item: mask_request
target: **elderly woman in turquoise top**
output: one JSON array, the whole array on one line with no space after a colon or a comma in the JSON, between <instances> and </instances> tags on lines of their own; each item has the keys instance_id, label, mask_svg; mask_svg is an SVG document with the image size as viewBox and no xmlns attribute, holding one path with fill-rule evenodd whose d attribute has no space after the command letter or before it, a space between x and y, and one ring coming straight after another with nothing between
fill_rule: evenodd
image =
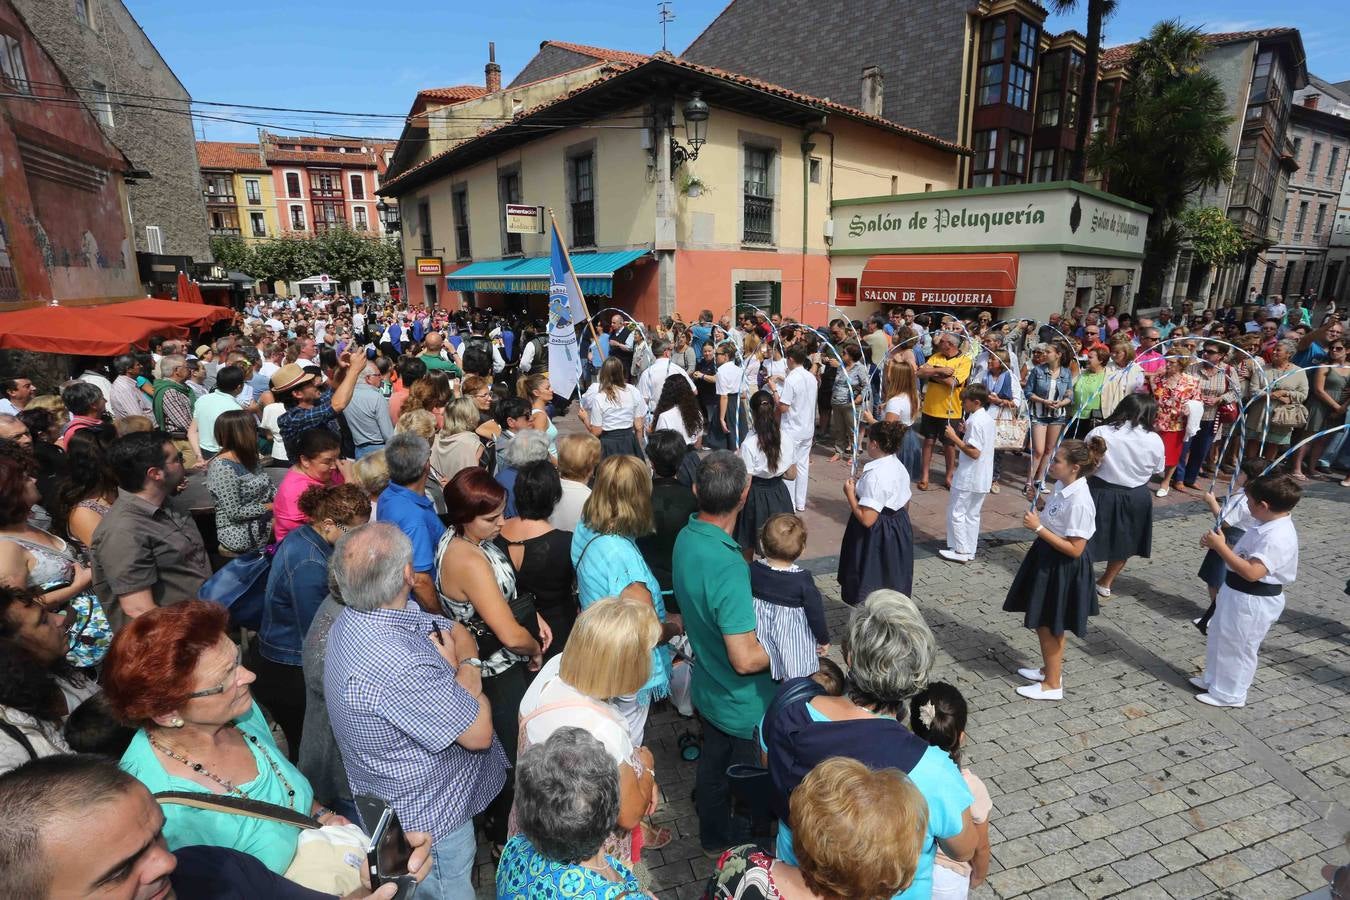
<instances>
[{"instance_id":1,"label":"elderly woman in turquoise top","mask_svg":"<svg viewBox=\"0 0 1350 900\"><path fill-rule=\"evenodd\" d=\"M651 501L652 489L650 473L645 463L636 457L622 454L605 458L598 467L592 492L583 507L581 519L573 535L571 557L577 577L579 601L583 609L598 600L612 596L632 596L650 603L663 626L662 640L653 651L652 676L633 698L622 698L613 702L626 719L635 745L641 745L651 701L668 696L673 652L666 642L684 631L679 615L667 614L659 583L634 541L654 531Z\"/></svg>"},{"instance_id":2,"label":"elderly woman in turquoise top","mask_svg":"<svg viewBox=\"0 0 1350 900\"><path fill-rule=\"evenodd\" d=\"M241 665L238 648L227 637L228 614L223 606L195 600L153 610L133 620L115 636L104 664L105 694L116 716L139 727L120 763L152 792L181 791L262 801L318 818L321 824L346 824L348 820L317 804L310 784L278 747L249 689L255 675ZM165 838L171 850L192 845L223 846L254 856L273 871L283 875L294 857L300 829L276 822L173 804L163 805Z\"/></svg>"}]
</instances>

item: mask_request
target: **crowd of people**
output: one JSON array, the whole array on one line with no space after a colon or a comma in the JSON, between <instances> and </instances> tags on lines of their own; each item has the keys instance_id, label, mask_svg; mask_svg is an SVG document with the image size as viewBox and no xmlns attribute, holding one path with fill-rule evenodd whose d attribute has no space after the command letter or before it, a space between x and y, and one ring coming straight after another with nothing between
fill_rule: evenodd
<instances>
[{"instance_id":1,"label":"crowd of people","mask_svg":"<svg viewBox=\"0 0 1350 900\"><path fill-rule=\"evenodd\" d=\"M0 840L0 892L7 896L209 896L365 896L363 796L387 803L406 830L419 897L472 898L481 846L495 863L497 897L649 897L638 863L675 836L652 819L664 800L645 731L655 703L697 719L696 838L715 869L705 894L717 900L963 897L989 873L991 795L962 759L969 709L958 689L933 677L937 646L914 595L911 491L949 490L946 560L963 565L977 555L982 503L1003 484L1025 492L1030 549L1003 603L1037 634L1043 664L1019 669L1028 700L1061 701L1067 632L1083 636L1130 557L1151 555L1153 496L1195 491L1224 527L1205 533L1207 666L1192 680L1209 706L1242 707L1258 665L1258 650L1298 572L1292 513L1309 478L1350 478L1345 430L1310 441L1272 472L1278 453L1345 421L1350 379L1340 317L1332 310L1315 326L1299 303L1137 318L1108 306L1007 323L898 309L817 329L759 311L642 324L617 311L583 331L581 384L568 397L553 393L545 324L507 315L399 309L323 296L256 301L199 341L155 340L148 351L89 361L45 396L24 376L3 380L0 404L0 773ZM813 576L803 565L811 465L847 465L837 579L852 616L833 637ZM70 851L76 819L98 832Z\"/></svg>"}]
</instances>

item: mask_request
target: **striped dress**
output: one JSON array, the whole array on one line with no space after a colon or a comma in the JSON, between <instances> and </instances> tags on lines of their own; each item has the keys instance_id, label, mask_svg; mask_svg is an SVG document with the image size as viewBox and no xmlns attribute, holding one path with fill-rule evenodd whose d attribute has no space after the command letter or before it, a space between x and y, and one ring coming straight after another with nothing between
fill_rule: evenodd
<instances>
[{"instance_id":1,"label":"striped dress","mask_svg":"<svg viewBox=\"0 0 1350 900\"><path fill-rule=\"evenodd\" d=\"M817 646L830 643L829 634L824 618L823 601L810 573L795 565L785 569L776 569L760 558L751 565L751 590L756 618L756 637L769 656L771 677L776 680L808 676L819 670Z\"/></svg>"}]
</instances>

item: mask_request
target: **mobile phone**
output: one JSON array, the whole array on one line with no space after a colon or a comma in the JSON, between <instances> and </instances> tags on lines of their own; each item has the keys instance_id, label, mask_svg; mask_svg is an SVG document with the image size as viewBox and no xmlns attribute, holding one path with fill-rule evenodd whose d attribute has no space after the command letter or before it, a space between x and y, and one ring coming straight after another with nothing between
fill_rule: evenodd
<instances>
[{"instance_id":1,"label":"mobile phone","mask_svg":"<svg viewBox=\"0 0 1350 900\"><path fill-rule=\"evenodd\" d=\"M412 897L417 887L416 878L409 873L409 862L412 850L394 810L383 800L368 795L355 798L363 822L371 824L371 843L367 855L367 863L371 889L376 889L387 883L395 883L398 887L395 896L396 900L405 900Z\"/></svg>"}]
</instances>

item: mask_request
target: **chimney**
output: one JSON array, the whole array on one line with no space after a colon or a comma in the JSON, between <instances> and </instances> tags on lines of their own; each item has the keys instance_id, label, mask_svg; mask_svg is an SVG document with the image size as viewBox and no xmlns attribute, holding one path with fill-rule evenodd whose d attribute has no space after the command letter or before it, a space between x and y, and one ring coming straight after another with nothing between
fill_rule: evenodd
<instances>
[{"instance_id":1,"label":"chimney","mask_svg":"<svg viewBox=\"0 0 1350 900\"><path fill-rule=\"evenodd\" d=\"M861 110L870 115L881 117L883 113L884 78L880 66L870 65L863 68L861 83Z\"/></svg>"},{"instance_id":2,"label":"chimney","mask_svg":"<svg viewBox=\"0 0 1350 900\"><path fill-rule=\"evenodd\" d=\"M495 60L495 42L489 42L489 60L485 67L485 80L486 90L490 93L501 91L501 69Z\"/></svg>"}]
</instances>

